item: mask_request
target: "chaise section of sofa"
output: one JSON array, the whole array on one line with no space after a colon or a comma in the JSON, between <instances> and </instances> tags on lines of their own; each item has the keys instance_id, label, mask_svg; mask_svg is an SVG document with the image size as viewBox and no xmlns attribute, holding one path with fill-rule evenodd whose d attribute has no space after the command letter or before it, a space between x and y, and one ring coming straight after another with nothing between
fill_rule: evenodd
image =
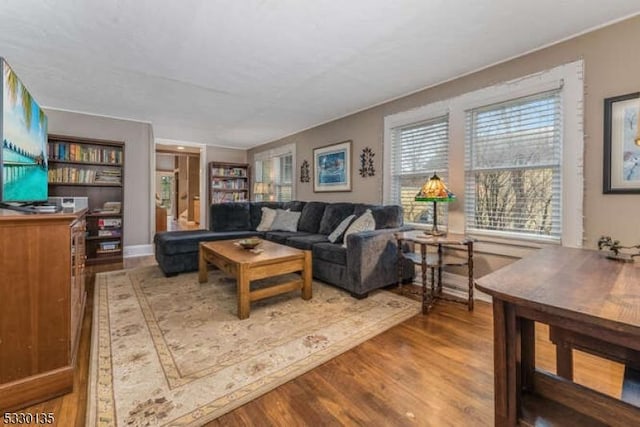
<instances>
[{"instance_id":1,"label":"chaise section of sofa","mask_svg":"<svg viewBox=\"0 0 640 427\"><path fill-rule=\"evenodd\" d=\"M198 270L198 246L200 242L251 237L258 236L274 242L312 252L312 270L315 278L349 291L353 297L363 298L372 290L397 283L397 253L394 233L402 229L402 208L398 206L385 206L349 203L337 203L292 201L288 202L244 202L210 205L210 230L181 231L158 233L154 239L156 260L165 274L169 275ZM348 238L347 247L343 247L342 242L330 243L327 236L349 215L361 216L368 208L376 221L376 230L351 234ZM296 231L255 231L261 220L263 207L301 212ZM410 280L414 274L414 264L408 263L403 268L404 280Z\"/></svg>"}]
</instances>

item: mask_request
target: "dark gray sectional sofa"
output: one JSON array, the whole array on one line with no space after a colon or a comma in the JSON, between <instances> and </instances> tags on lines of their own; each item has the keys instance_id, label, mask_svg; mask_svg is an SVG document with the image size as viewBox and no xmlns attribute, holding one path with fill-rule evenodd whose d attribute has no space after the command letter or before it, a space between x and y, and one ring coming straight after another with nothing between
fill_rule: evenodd
<instances>
[{"instance_id":1,"label":"dark gray sectional sofa","mask_svg":"<svg viewBox=\"0 0 640 427\"><path fill-rule=\"evenodd\" d=\"M366 297L369 291L397 283L398 277L396 240L393 233L403 228L403 215L401 206L385 206L349 203L334 203L294 201L290 202L246 202L215 204L210 205L210 230L179 231L158 233L154 238L156 261L167 276L198 269L198 242L258 236L277 243L312 251L313 277L349 291L356 298ZM355 233L348 236L347 249L342 247L342 243L330 243L327 237L343 219L352 214L359 216L370 208L376 223L376 230ZM278 231L256 232L262 216L262 207L277 209L288 209L301 212L297 232ZM404 280L410 280L414 274L414 265L408 261L403 266Z\"/></svg>"}]
</instances>

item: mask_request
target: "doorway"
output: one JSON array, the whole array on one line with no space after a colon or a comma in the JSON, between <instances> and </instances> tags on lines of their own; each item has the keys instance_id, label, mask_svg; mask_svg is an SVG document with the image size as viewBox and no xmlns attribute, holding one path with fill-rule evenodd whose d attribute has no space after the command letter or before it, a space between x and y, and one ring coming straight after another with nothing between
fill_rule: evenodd
<instances>
[{"instance_id":1,"label":"doorway","mask_svg":"<svg viewBox=\"0 0 640 427\"><path fill-rule=\"evenodd\" d=\"M156 232L163 231L190 230L202 228L200 222L200 149L196 147L181 147L156 144L156 168L155 172L156 204Z\"/></svg>"}]
</instances>

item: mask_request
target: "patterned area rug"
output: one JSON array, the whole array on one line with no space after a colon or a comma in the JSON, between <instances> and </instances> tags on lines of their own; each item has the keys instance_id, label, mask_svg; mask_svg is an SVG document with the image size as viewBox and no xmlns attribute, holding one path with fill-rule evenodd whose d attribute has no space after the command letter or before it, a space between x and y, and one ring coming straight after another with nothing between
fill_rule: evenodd
<instances>
[{"instance_id":1,"label":"patterned area rug","mask_svg":"<svg viewBox=\"0 0 640 427\"><path fill-rule=\"evenodd\" d=\"M98 274L96 279L87 419L87 425L150 426L178 426L201 425L253 399L418 313L419 303L386 291L373 292L367 299L357 300L338 289L314 280L312 300L305 301L295 292L252 303L249 319L237 319L235 280L226 277L218 270L210 271L208 283L198 284L197 272L166 278L156 266Z\"/></svg>"}]
</instances>

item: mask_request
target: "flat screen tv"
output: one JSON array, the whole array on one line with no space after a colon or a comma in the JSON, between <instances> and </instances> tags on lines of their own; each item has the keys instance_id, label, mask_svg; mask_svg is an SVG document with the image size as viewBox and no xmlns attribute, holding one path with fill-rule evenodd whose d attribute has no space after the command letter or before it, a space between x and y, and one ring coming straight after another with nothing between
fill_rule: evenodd
<instances>
[{"instance_id":1,"label":"flat screen tv","mask_svg":"<svg viewBox=\"0 0 640 427\"><path fill-rule=\"evenodd\" d=\"M47 133L47 117L43 111L6 61L0 57L2 76L2 94L0 108L0 135L2 139L2 149L0 153L0 203L8 203L27 204L47 201L48 192Z\"/></svg>"}]
</instances>

